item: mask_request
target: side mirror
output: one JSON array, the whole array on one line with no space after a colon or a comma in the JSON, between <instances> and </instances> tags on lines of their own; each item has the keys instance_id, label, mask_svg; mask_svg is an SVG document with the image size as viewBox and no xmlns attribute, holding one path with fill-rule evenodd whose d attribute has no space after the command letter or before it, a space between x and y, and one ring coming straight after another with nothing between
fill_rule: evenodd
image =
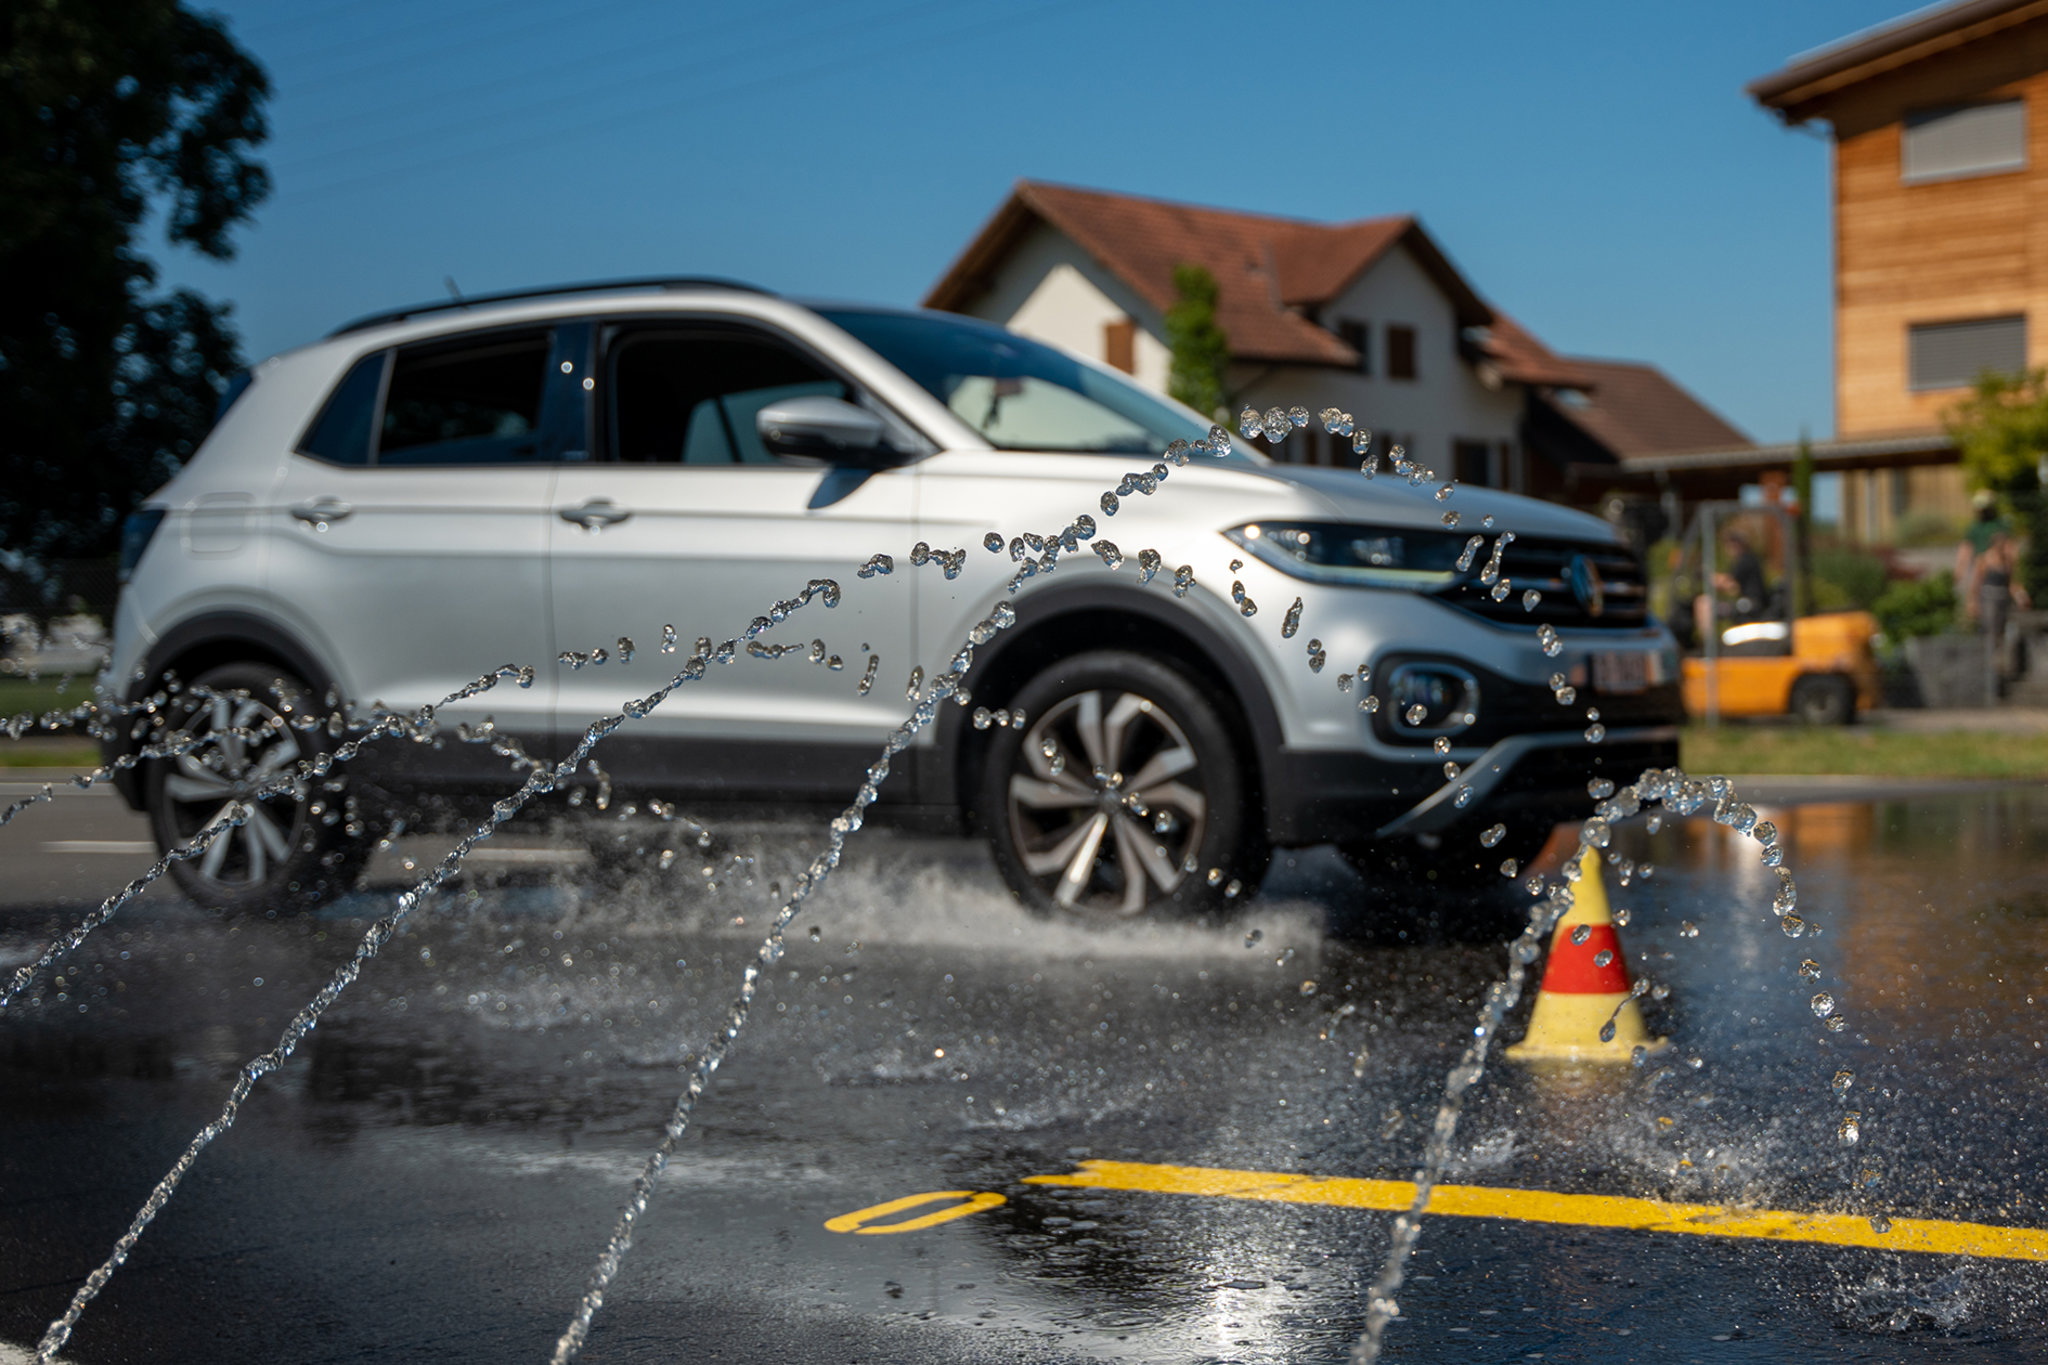
<instances>
[{"instance_id":1,"label":"side mirror","mask_svg":"<svg viewBox=\"0 0 2048 1365\"><path fill-rule=\"evenodd\" d=\"M885 462L890 452L884 441L885 427L879 416L842 399L822 396L804 396L781 401L760 409L756 417L756 430L766 449L775 456L847 464L873 465Z\"/></svg>"}]
</instances>

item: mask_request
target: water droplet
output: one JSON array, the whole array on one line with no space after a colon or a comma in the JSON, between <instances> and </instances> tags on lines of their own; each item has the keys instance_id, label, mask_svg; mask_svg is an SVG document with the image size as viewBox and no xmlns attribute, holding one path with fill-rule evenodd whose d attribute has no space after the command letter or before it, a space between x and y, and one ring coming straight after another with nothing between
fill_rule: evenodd
<instances>
[{"instance_id":1,"label":"water droplet","mask_svg":"<svg viewBox=\"0 0 2048 1365\"><path fill-rule=\"evenodd\" d=\"M1211 425L1209 442L1210 448L1216 458L1226 458L1232 451L1232 442L1231 433L1225 428L1219 425Z\"/></svg>"},{"instance_id":2,"label":"water droplet","mask_svg":"<svg viewBox=\"0 0 2048 1365\"><path fill-rule=\"evenodd\" d=\"M1603 968L1611 964L1613 960L1613 951L1604 949L1596 952L1593 959L1594 965L1599 968Z\"/></svg>"},{"instance_id":3,"label":"water droplet","mask_svg":"<svg viewBox=\"0 0 2048 1365\"><path fill-rule=\"evenodd\" d=\"M1307 644L1308 665L1312 673L1320 673L1326 665L1327 657L1320 639L1310 639Z\"/></svg>"},{"instance_id":4,"label":"water droplet","mask_svg":"<svg viewBox=\"0 0 2048 1365\"><path fill-rule=\"evenodd\" d=\"M1607 820L1597 815L1585 821L1581 830L1581 840L1591 847L1604 849L1609 846L1612 836L1611 826Z\"/></svg>"},{"instance_id":5,"label":"water droplet","mask_svg":"<svg viewBox=\"0 0 2048 1365\"><path fill-rule=\"evenodd\" d=\"M1571 927L1570 942L1575 945L1583 945L1590 938L1591 928L1590 924L1578 924Z\"/></svg>"},{"instance_id":6,"label":"water droplet","mask_svg":"<svg viewBox=\"0 0 2048 1365\"><path fill-rule=\"evenodd\" d=\"M1139 570L1137 580L1141 586L1150 582L1162 567L1162 558L1156 550L1148 548L1140 551L1137 562Z\"/></svg>"},{"instance_id":7,"label":"water droplet","mask_svg":"<svg viewBox=\"0 0 2048 1365\"><path fill-rule=\"evenodd\" d=\"M1097 542L1093 548L1098 557L1111 570L1119 569L1125 560L1118 546L1113 541L1103 540Z\"/></svg>"},{"instance_id":8,"label":"water droplet","mask_svg":"<svg viewBox=\"0 0 2048 1365\"><path fill-rule=\"evenodd\" d=\"M1358 703L1358 710L1368 713L1377 713L1381 705L1381 698L1376 694L1369 693L1361 697Z\"/></svg>"},{"instance_id":9,"label":"water droplet","mask_svg":"<svg viewBox=\"0 0 2048 1365\"><path fill-rule=\"evenodd\" d=\"M1455 509L1444 511L1441 517L1441 523L1447 528L1455 529L1460 523L1460 513Z\"/></svg>"},{"instance_id":10,"label":"water droplet","mask_svg":"<svg viewBox=\"0 0 2048 1365\"><path fill-rule=\"evenodd\" d=\"M1231 879L1224 889L1224 895L1226 899L1236 899L1241 893L1243 888L1241 880Z\"/></svg>"},{"instance_id":11,"label":"water droplet","mask_svg":"<svg viewBox=\"0 0 2048 1365\"><path fill-rule=\"evenodd\" d=\"M1511 879L1515 877L1519 870L1518 859L1508 858L1500 865L1500 872L1503 877Z\"/></svg>"},{"instance_id":12,"label":"water droplet","mask_svg":"<svg viewBox=\"0 0 2048 1365\"><path fill-rule=\"evenodd\" d=\"M992 717L991 712L985 707L975 707L972 716L972 724L977 731L984 731L990 728ZM913 694L916 689L912 687Z\"/></svg>"},{"instance_id":13,"label":"water droplet","mask_svg":"<svg viewBox=\"0 0 2048 1365\"><path fill-rule=\"evenodd\" d=\"M866 579L880 575L885 576L893 572L893 557L884 553L876 553L857 570L857 578Z\"/></svg>"},{"instance_id":14,"label":"water droplet","mask_svg":"<svg viewBox=\"0 0 2048 1365\"><path fill-rule=\"evenodd\" d=\"M1304 980L1299 987L1299 994L1304 997L1313 996L1317 990L1317 983L1313 980Z\"/></svg>"},{"instance_id":15,"label":"water droplet","mask_svg":"<svg viewBox=\"0 0 2048 1365\"><path fill-rule=\"evenodd\" d=\"M1486 528L1490 529L1496 524L1496 517L1492 514L1486 514L1482 521L1482 525Z\"/></svg>"},{"instance_id":16,"label":"water droplet","mask_svg":"<svg viewBox=\"0 0 2048 1365\"><path fill-rule=\"evenodd\" d=\"M1353 425L1351 415L1333 407L1326 407L1318 415L1326 432L1335 435L1350 435Z\"/></svg>"},{"instance_id":17,"label":"water droplet","mask_svg":"<svg viewBox=\"0 0 2048 1365\"><path fill-rule=\"evenodd\" d=\"M1831 1081L1831 1088L1834 1094L1838 1097L1844 1096L1854 1084L1855 1078L1852 1071L1844 1069L1836 1072Z\"/></svg>"},{"instance_id":18,"label":"water droplet","mask_svg":"<svg viewBox=\"0 0 2048 1365\"><path fill-rule=\"evenodd\" d=\"M1469 571L1478 550L1484 545L1485 536L1476 534L1469 537L1456 563L1456 568L1461 572Z\"/></svg>"},{"instance_id":19,"label":"water droplet","mask_svg":"<svg viewBox=\"0 0 2048 1365\"><path fill-rule=\"evenodd\" d=\"M1699 931L1697 925L1688 920L1681 920L1679 933L1682 938L1693 939L1698 937Z\"/></svg>"},{"instance_id":20,"label":"water droplet","mask_svg":"<svg viewBox=\"0 0 2048 1365\"><path fill-rule=\"evenodd\" d=\"M1195 583L1195 576L1192 566L1184 564L1175 569L1173 592L1176 597L1185 597L1187 593Z\"/></svg>"},{"instance_id":21,"label":"water droplet","mask_svg":"<svg viewBox=\"0 0 2048 1365\"><path fill-rule=\"evenodd\" d=\"M1546 623L1538 627L1538 639L1544 654L1549 657L1556 657L1562 652L1563 644L1554 628Z\"/></svg>"},{"instance_id":22,"label":"water droplet","mask_svg":"<svg viewBox=\"0 0 2048 1365\"><path fill-rule=\"evenodd\" d=\"M1602 1043L1612 1042L1616 1034L1616 1022L1611 1019L1601 1025L1598 1036Z\"/></svg>"},{"instance_id":23,"label":"water droplet","mask_svg":"<svg viewBox=\"0 0 2048 1365\"><path fill-rule=\"evenodd\" d=\"M1798 973L1801 977L1807 980L1817 980L1821 973L1820 965L1814 960L1809 958L1804 960L1799 964Z\"/></svg>"},{"instance_id":24,"label":"water droplet","mask_svg":"<svg viewBox=\"0 0 2048 1365\"><path fill-rule=\"evenodd\" d=\"M915 701L923 685L924 677L924 672L921 665L913 668L906 687L906 700Z\"/></svg>"},{"instance_id":25,"label":"water droplet","mask_svg":"<svg viewBox=\"0 0 2048 1365\"><path fill-rule=\"evenodd\" d=\"M1873 1232L1881 1235L1887 1233L1891 1230L1892 1224L1888 1217L1881 1213L1870 1216L1869 1224Z\"/></svg>"},{"instance_id":26,"label":"water droplet","mask_svg":"<svg viewBox=\"0 0 2048 1365\"><path fill-rule=\"evenodd\" d=\"M1781 920L1781 928L1788 937L1797 938L1803 935L1806 927L1805 922L1796 914L1786 913Z\"/></svg>"},{"instance_id":27,"label":"water droplet","mask_svg":"<svg viewBox=\"0 0 2048 1365\"><path fill-rule=\"evenodd\" d=\"M1813 1012L1818 1018L1826 1019L1834 1013L1836 1008L1836 1002L1832 995L1824 991L1813 996L1810 1003Z\"/></svg>"},{"instance_id":28,"label":"water droplet","mask_svg":"<svg viewBox=\"0 0 2048 1365\"><path fill-rule=\"evenodd\" d=\"M1211 867L1206 874L1207 884L1212 887L1220 886L1224 875L1222 869L1217 867Z\"/></svg>"},{"instance_id":29,"label":"water droplet","mask_svg":"<svg viewBox=\"0 0 2048 1365\"><path fill-rule=\"evenodd\" d=\"M662 634L661 652L665 654L674 653L677 647L677 634L673 625L663 625Z\"/></svg>"},{"instance_id":30,"label":"water droplet","mask_svg":"<svg viewBox=\"0 0 2048 1365\"><path fill-rule=\"evenodd\" d=\"M1100 508L1106 516L1114 516L1120 507L1120 501L1114 492L1105 491L1100 498Z\"/></svg>"},{"instance_id":31,"label":"water droplet","mask_svg":"<svg viewBox=\"0 0 2048 1365\"><path fill-rule=\"evenodd\" d=\"M1480 840L1482 847L1490 849L1497 846L1506 836L1507 831L1504 824L1496 823L1481 833Z\"/></svg>"},{"instance_id":32,"label":"water droplet","mask_svg":"<svg viewBox=\"0 0 2048 1365\"><path fill-rule=\"evenodd\" d=\"M1285 439L1292 432L1293 424L1285 410L1276 406L1264 413L1262 419L1263 433L1267 440L1276 443Z\"/></svg>"},{"instance_id":33,"label":"water droplet","mask_svg":"<svg viewBox=\"0 0 2048 1365\"><path fill-rule=\"evenodd\" d=\"M1291 639L1297 634L1304 607L1304 600L1298 595L1283 617L1282 638Z\"/></svg>"},{"instance_id":34,"label":"water droplet","mask_svg":"<svg viewBox=\"0 0 2048 1365\"><path fill-rule=\"evenodd\" d=\"M1584 733L1585 741L1589 744L1598 744L1604 740L1607 731L1604 725L1597 722L1587 727Z\"/></svg>"},{"instance_id":35,"label":"water droplet","mask_svg":"<svg viewBox=\"0 0 2048 1365\"><path fill-rule=\"evenodd\" d=\"M1838 1139L1845 1145L1852 1145L1860 1141L1860 1111L1848 1111L1838 1123Z\"/></svg>"},{"instance_id":36,"label":"water droplet","mask_svg":"<svg viewBox=\"0 0 2048 1365\"><path fill-rule=\"evenodd\" d=\"M1255 927L1245 935L1244 946L1248 949L1257 945L1263 938L1263 932Z\"/></svg>"},{"instance_id":37,"label":"water droplet","mask_svg":"<svg viewBox=\"0 0 2048 1365\"><path fill-rule=\"evenodd\" d=\"M1258 608L1254 600L1247 596L1243 598L1240 607L1241 615L1248 618L1257 614Z\"/></svg>"},{"instance_id":38,"label":"water droplet","mask_svg":"<svg viewBox=\"0 0 2048 1365\"><path fill-rule=\"evenodd\" d=\"M1305 429L1309 426L1310 418L1308 411L1304 406L1296 405L1289 408L1287 415L1293 426L1300 429Z\"/></svg>"},{"instance_id":39,"label":"water droplet","mask_svg":"<svg viewBox=\"0 0 2048 1365\"><path fill-rule=\"evenodd\" d=\"M1533 588L1523 591L1521 602L1525 613L1533 611L1543 598L1541 592Z\"/></svg>"},{"instance_id":40,"label":"water droplet","mask_svg":"<svg viewBox=\"0 0 2048 1365\"><path fill-rule=\"evenodd\" d=\"M1264 433L1264 423L1261 415L1256 408L1246 406L1239 415L1239 431L1249 437L1257 437Z\"/></svg>"},{"instance_id":41,"label":"water droplet","mask_svg":"<svg viewBox=\"0 0 2048 1365\"><path fill-rule=\"evenodd\" d=\"M1405 722L1412 726L1420 724L1427 714L1427 709L1422 703L1414 703L1404 713Z\"/></svg>"}]
</instances>

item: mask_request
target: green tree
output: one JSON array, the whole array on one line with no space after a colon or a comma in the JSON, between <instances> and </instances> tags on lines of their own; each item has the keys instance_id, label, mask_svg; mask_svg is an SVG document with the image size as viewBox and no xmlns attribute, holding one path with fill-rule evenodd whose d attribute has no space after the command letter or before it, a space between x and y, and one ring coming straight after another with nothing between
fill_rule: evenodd
<instances>
[{"instance_id":1,"label":"green tree","mask_svg":"<svg viewBox=\"0 0 2048 1365\"><path fill-rule=\"evenodd\" d=\"M2048 459L2048 370L2036 369L2017 374L1988 372L1979 378L1970 396L1944 413L1944 426L1961 454L1965 475L1973 486L1995 492L2028 542L2019 577L2036 597L2048 591L2048 530L2040 474L2043 461Z\"/></svg>"},{"instance_id":2,"label":"green tree","mask_svg":"<svg viewBox=\"0 0 2048 1365\"><path fill-rule=\"evenodd\" d=\"M1213 415L1226 404L1225 376L1230 359L1228 338L1215 318L1220 289L1210 271L1198 265L1182 264L1173 270L1177 300L1164 316L1165 333L1171 356L1168 387L1169 396L1205 415Z\"/></svg>"},{"instance_id":3,"label":"green tree","mask_svg":"<svg viewBox=\"0 0 2048 1365\"><path fill-rule=\"evenodd\" d=\"M269 174L250 154L266 137L267 76L213 15L191 12L178 0L12 0L0 9L0 280L0 427L0 548L35 558L96 556L110 552L126 512L191 454L208 428L221 386L241 362L226 308L185 290L153 295L157 272L140 248L145 227L155 224L169 242L220 260L233 255L229 234L269 194Z\"/></svg>"}]
</instances>

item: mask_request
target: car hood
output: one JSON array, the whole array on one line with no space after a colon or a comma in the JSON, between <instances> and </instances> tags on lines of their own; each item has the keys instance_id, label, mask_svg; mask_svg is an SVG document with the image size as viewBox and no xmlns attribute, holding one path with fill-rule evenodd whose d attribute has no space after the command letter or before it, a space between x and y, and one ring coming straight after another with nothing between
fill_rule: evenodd
<instances>
[{"instance_id":1,"label":"car hood","mask_svg":"<svg viewBox=\"0 0 2048 1365\"><path fill-rule=\"evenodd\" d=\"M1442 528L1446 511L1459 513L1458 529L1475 533L1487 529L1510 530L1518 536L1556 538L1607 544L1623 543L1618 530L1600 518L1538 499L1481 487L1460 485L1442 502L1435 497L1439 482L1410 487L1407 480L1384 469L1372 481L1353 470L1307 468L1274 464L1255 471L1255 475L1286 484L1331 519L1416 528ZM1482 524L1488 515L1495 519L1491 529Z\"/></svg>"}]
</instances>

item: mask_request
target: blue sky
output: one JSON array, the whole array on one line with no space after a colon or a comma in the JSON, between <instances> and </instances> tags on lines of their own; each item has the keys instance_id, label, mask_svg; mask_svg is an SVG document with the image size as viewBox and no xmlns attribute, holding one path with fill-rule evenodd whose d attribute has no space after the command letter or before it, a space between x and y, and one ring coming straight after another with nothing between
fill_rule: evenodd
<instances>
[{"instance_id":1,"label":"blue sky","mask_svg":"<svg viewBox=\"0 0 2048 1365\"><path fill-rule=\"evenodd\" d=\"M721 6L614 0L569 6L537 0L241 0L218 8L273 77L272 196L226 265L163 254L166 278L233 301L252 357L299 345L362 311L444 295L444 276L469 293L575 279L656 273L727 274L793 293L914 303L1020 176L1326 220L1415 212L1483 295L1565 353L1644 359L1660 365L1761 441L1832 433L1828 148L1823 136L1779 126L1741 92L1789 56L1906 12L1899 0L1721 0L1717 3L1204 3L1200 0L1012 0L983 6L924 0L773 0Z\"/></svg>"}]
</instances>

